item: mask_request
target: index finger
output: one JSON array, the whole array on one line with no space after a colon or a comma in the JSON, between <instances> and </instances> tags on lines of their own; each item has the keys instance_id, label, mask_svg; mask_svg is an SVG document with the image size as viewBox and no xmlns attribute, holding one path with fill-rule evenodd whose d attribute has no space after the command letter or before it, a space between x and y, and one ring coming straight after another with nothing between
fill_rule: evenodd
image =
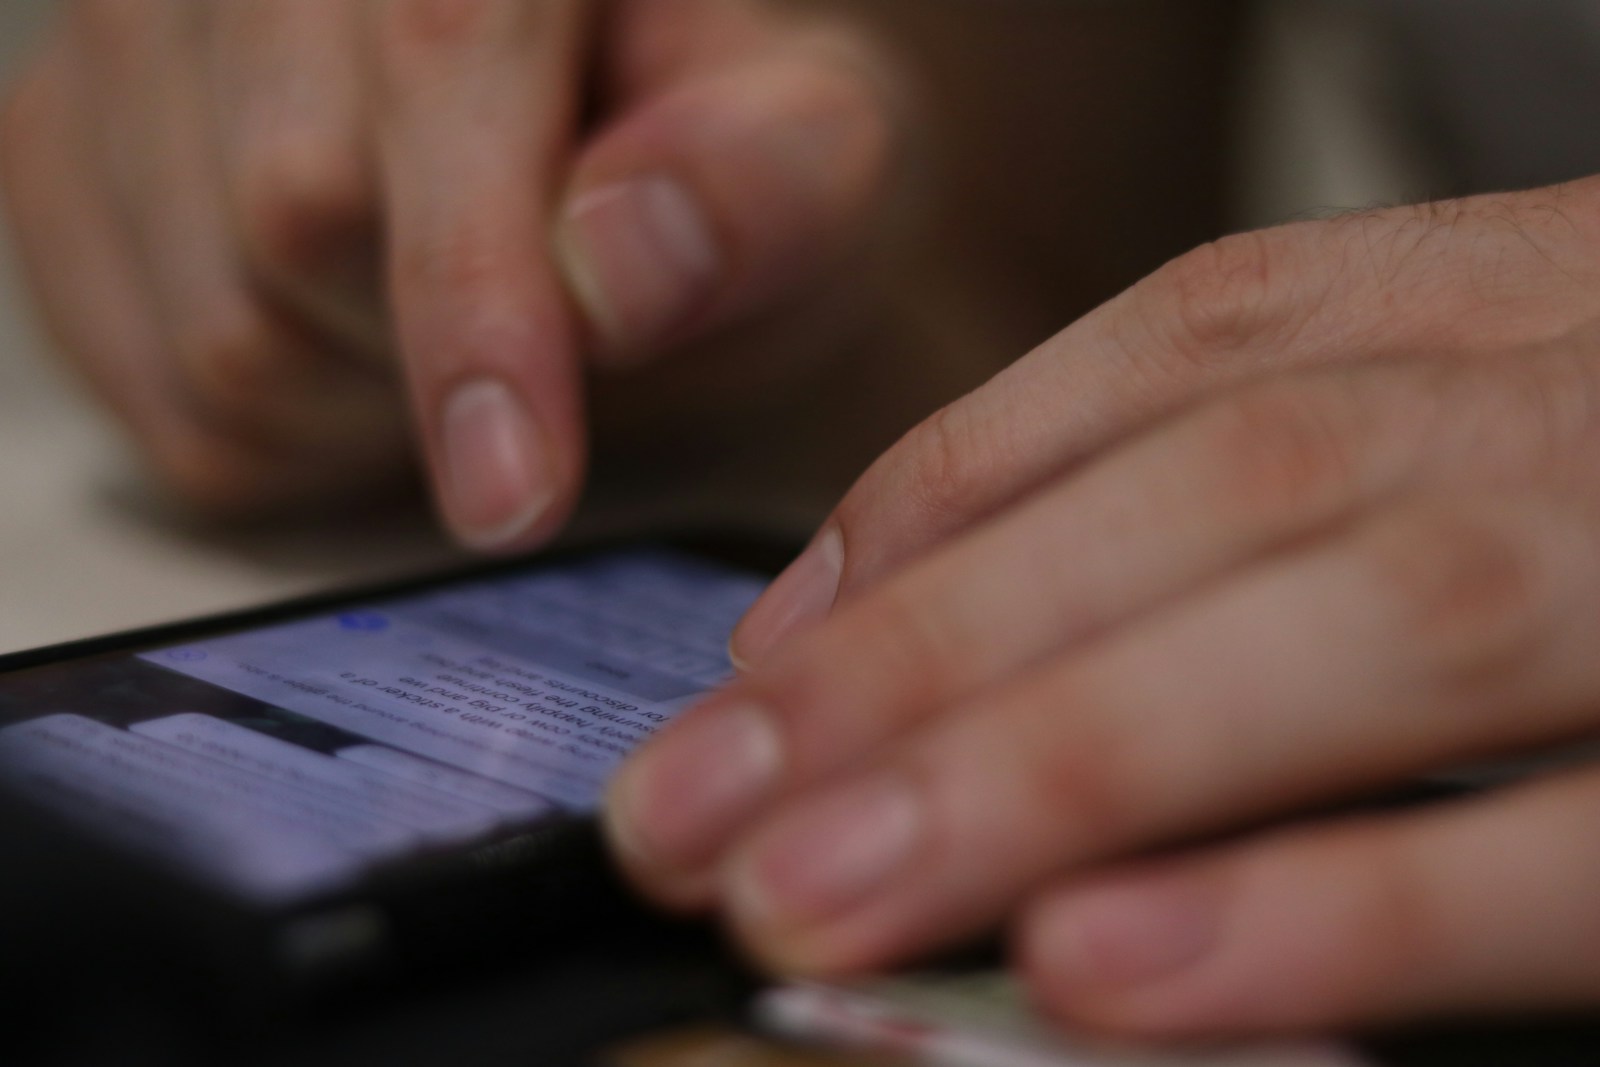
<instances>
[{"instance_id":1,"label":"index finger","mask_svg":"<svg viewBox=\"0 0 1600 1067\"><path fill-rule=\"evenodd\" d=\"M458 539L477 548L504 549L528 545L547 535L573 505L584 469L581 387L573 324L547 251L546 223L579 103L587 5L580 0L386 0L374 6L381 169L386 206L387 278L418 428L441 512Z\"/></svg>"},{"instance_id":2,"label":"index finger","mask_svg":"<svg viewBox=\"0 0 1600 1067\"><path fill-rule=\"evenodd\" d=\"M1182 256L1048 340L979 389L920 423L874 463L841 502L808 549L776 582L737 629L732 650L743 665L761 661L778 643L827 615L836 599L863 589L924 551L1031 493L1040 485L1159 419L1222 388L1275 371L1372 359L1513 352L1582 323L1600 266L1590 250L1599 239L1561 209L1563 200L1597 196L1600 182L1589 181L1530 193L1402 207L1230 236Z\"/></svg>"}]
</instances>

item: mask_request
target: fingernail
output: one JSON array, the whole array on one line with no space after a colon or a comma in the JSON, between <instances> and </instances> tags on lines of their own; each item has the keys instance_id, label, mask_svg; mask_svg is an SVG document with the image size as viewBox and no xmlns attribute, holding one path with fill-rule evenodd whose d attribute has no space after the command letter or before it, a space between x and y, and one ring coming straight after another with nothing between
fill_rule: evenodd
<instances>
[{"instance_id":1,"label":"fingernail","mask_svg":"<svg viewBox=\"0 0 1600 1067\"><path fill-rule=\"evenodd\" d=\"M721 273L721 257L710 226L695 198L676 180L659 175L626 179L579 195L568 207L558 238L558 255L574 294L600 335L604 348L599 357L615 363L631 362L644 354L643 348L664 338L710 295Z\"/></svg>"},{"instance_id":2,"label":"fingernail","mask_svg":"<svg viewBox=\"0 0 1600 1067\"><path fill-rule=\"evenodd\" d=\"M779 826L768 839L755 845L755 853L740 862L731 877L730 901L742 924L757 929L791 926L826 917L862 900L885 883L907 862L923 834L923 812L914 791L900 779L886 776L868 780L819 801Z\"/></svg>"},{"instance_id":3,"label":"fingernail","mask_svg":"<svg viewBox=\"0 0 1600 1067\"><path fill-rule=\"evenodd\" d=\"M619 849L645 868L685 869L709 860L777 778L782 759L781 744L769 714L752 705L734 705L695 715L645 749L619 773L607 802L606 818L608 829Z\"/></svg>"},{"instance_id":4,"label":"fingernail","mask_svg":"<svg viewBox=\"0 0 1600 1067\"><path fill-rule=\"evenodd\" d=\"M1040 977L1054 988L1077 992L1114 992L1159 981L1195 964L1216 946L1220 931L1220 907L1215 892L1189 878L1168 878L1152 882L1122 883L1080 891L1050 905L1035 919L1030 953Z\"/></svg>"},{"instance_id":5,"label":"fingernail","mask_svg":"<svg viewBox=\"0 0 1600 1067\"><path fill-rule=\"evenodd\" d=\"M491 550L512 541L534 524L549 507L555 495L554 480L543 436L521 400L502 381L484 378L460 386L449 396L442 414L444 497L446 517L460 541L472 547Z\"/></svg>"},{"instance_id":6,"label":"fingernail","mask_svg":"<svg viewBox=\"0 0 1600 1067\"><path fill-rule=\"evenodd\" d=\"M836 599L843 563L843 541L838 527L831 524L779 576L758 600L735 629L729 648L731 658L742 671L757 663L788 637L825 617Z\"/></svg>"}]
</instances>

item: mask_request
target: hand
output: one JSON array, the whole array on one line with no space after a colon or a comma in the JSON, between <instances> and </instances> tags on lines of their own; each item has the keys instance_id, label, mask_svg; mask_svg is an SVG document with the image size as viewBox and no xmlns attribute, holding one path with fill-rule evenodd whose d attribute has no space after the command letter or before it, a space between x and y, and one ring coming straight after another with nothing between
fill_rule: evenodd
<instances>
[{"instance_id":1,"label":"hand","mask_svg":"<svg viewBox=\"0 0 1600 1067\"><path fill-rule=\"evenodd\" d=\"M773 307L833 269L863 232L888 167L895 128L887 61L848 28L797 20L755 0L229 0L77 0L13 94L5 115L3 173L23 260L46 320L64 350L170 483L200 505L226 510L326 496L403 470L412 420L444 515L461 540L485 548L523 547L551 533L574 504L586 464L584 363L627 369Z\"/></svg>"},{"instance_id":2,"label":"hand","mask_svg":"<svg viewBox=\"0 0 1600 1067\"><path fill-rule=\"evenodd\" d=\"M610 832L632 877L667 904L719 908L756 956L778 970L828 974L886 966L1014 919L1015 953L1040 1003L1079 1024L1165 1036L1310 1028L1445 1011L1584 1005L1600 1002L1599 772L1582 766L1454 805L1378 815L1302 816L1310 809L1436 770L1595 733L1600 712L1600 179L1533 192L1371 212L1228 238L1175 260L916 429L874 465L741 625L733 645L749 672L674 723L622 770L608 801Z\"/></svg>"}]
</instances>

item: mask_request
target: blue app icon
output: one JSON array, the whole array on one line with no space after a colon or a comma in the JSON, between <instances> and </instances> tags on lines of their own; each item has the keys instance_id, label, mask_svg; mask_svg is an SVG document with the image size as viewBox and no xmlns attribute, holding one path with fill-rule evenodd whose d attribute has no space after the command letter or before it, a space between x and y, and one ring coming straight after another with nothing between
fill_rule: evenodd
<instances>
[{"instance_id":1,"label":"blue app icon","mask_svg":"<svg viewBox=\"0 0 1600 1067\"><path fill-rule=\"evenodd\" d=\"M374 633L386 630L390 624L388 617L380 613L368 611L352 611L339 614L337 620L340 627L347 631Z\"/></svg>"}]
</instances>

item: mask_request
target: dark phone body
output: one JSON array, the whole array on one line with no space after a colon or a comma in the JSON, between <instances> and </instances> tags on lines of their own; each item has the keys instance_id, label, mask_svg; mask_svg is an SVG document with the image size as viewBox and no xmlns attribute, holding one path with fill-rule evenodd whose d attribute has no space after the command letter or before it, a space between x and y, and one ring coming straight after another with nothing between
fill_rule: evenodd
<instances>
[{"instance_id":1,"label":"dark phone body","mask_svg":"<svg viewBox=\"0 0 1600 1067\"><path fill-rule=\"evenodd\" d=\"M558 813L497 831L466 844L376 866L359 884L280 905L261 904L196 878L168 862L85 832L59 815L11 794L0 777L0 975L15 1033L53 1028L98 1003L133 1003L146 996L196 1005L192 1017L233 1036L257 1028L427 986L512 961L626 937L647 919L631 904L610 871L591 818ZM32 679L44 691L111 668L126 672L130 654L329 615L352 605L373 606L516 574L552 572L619 548L602 544L383 586L305 598L272 607L0 656L0 726L7 680ZM651 543L765 577L790 556L792 546L744 536L681 536Z\"/></svg>"}]
</instances>

